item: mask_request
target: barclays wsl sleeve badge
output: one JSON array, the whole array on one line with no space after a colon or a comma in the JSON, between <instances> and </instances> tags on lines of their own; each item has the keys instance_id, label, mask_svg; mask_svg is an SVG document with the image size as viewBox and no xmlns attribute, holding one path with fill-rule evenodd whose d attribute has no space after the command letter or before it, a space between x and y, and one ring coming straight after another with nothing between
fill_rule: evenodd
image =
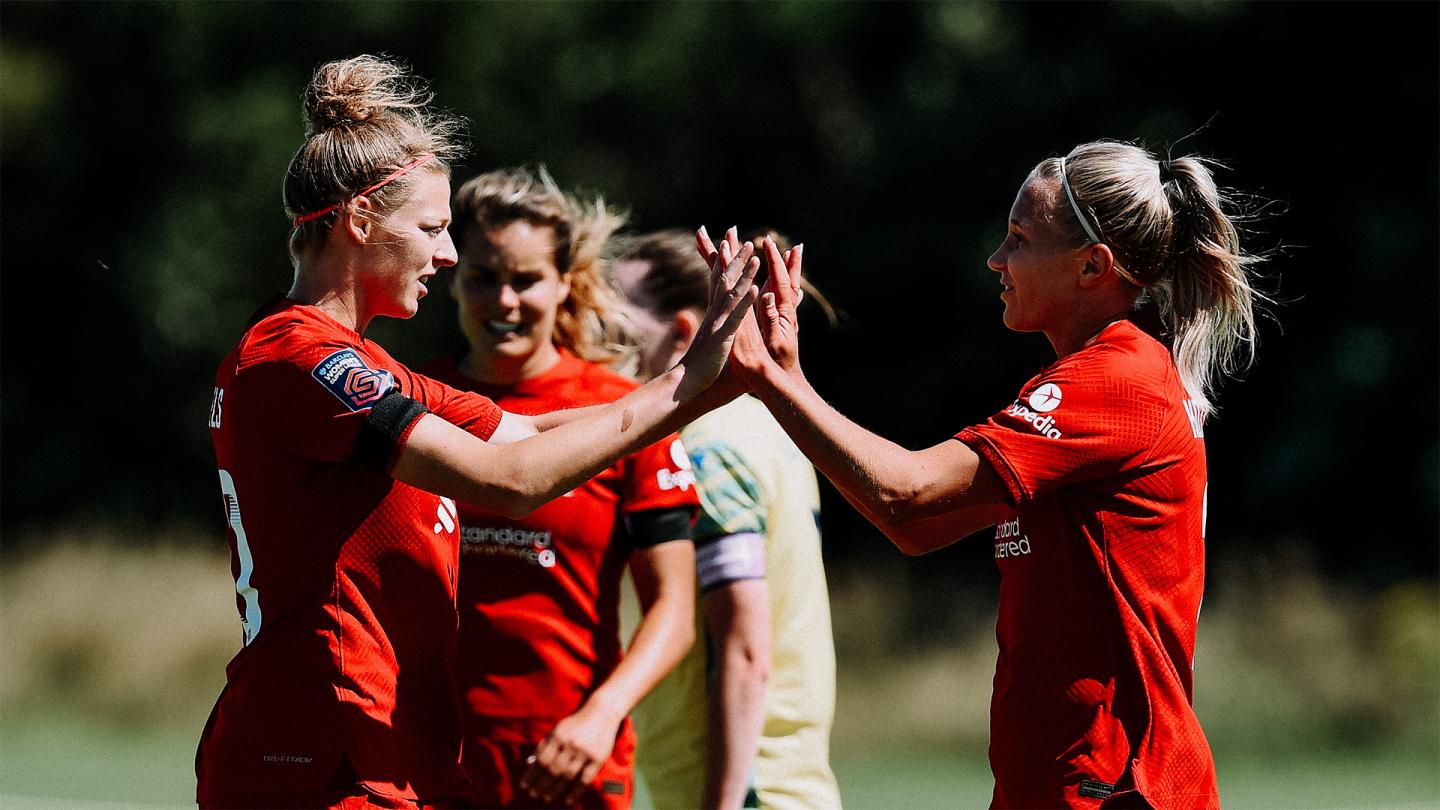
<instances>
[{"instance_id":1,"label":"barclays wsl sleeve badge","mask_svg":"<svg viewBox=\"0 0 1440 810\"><path fill-rule=\"evenodd\" d=\"M312 376L323 385L353 412L368 409L395 385L393 374L385 370L371 369L353 349L346 348L333 352L312 369Z\"/></svg>"}]
</instances>

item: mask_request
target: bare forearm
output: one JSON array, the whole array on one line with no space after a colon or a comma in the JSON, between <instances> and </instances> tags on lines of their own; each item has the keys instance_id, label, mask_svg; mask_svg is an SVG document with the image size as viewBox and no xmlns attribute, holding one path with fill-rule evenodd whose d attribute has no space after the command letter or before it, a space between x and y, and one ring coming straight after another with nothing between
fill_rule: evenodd
<instances>
[{"instance_id":1,"label":"bare forearm","mask_svg":"<svg viewBox=\"0 0 1440 810\"><path fill-rule=\"evenodd\" d=\"M487 444L433 416L425 416L414 429L393 470L394 477L412 485L512 516L521 516L585 482L623 456L653 442L697 416L705 398L683 393L684 370L678 367L614 403L590 410L540 433L503 446Z\"/></svg>"},{"instance_id":2,"label":"bare forearm","mask_svg":"<svg viewBox=\"0 0 1440 810\"><path fill-rule=\"evenodd\" d=\"M693 595L684 595L686 605L676 604L680 599L661 599L648 609L639 624L623 659L613 672L592 695L587 702L594 702L618 712L622 717L630 712L675 666L686 654L694 640Z\"/></svg>"},{"instance_id":3,"label":"bare forearm","mask_svg":"<svg viewBox=\"0 0 1440 810\"><path fill-rule=\"evenodd\" d=\"M754 763L763 722L768 666L743 650L732 647L722 653L718 681L711 690L709 699L710 745L707 752L706 778L702 806L713 808L738 808L742 806L748 787L748 778Z\"/></svg>"},{"instance_id":4,"label":"bare forearm","mask_svg":"<svg viewBox=\"0 0 1440 810\"><path fill-rule=\"evenodd\" d=\"M912 451L871 432L849 420L822 399L802 376L792 376L772 366L766 374L766 384L755 391L799 448L856 509L881 528L949 510L961 505L975 470L939 469L922 452Z\"/></svg>"}]
</instances>

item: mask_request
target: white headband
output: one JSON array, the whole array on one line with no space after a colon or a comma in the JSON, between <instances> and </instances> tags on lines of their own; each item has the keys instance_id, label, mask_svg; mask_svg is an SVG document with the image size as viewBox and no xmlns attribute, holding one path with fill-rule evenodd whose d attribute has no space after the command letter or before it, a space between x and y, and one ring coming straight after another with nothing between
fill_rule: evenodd
<instances>
[{"instance_id":1,"label":"white headband","mask_svg":"<svg viewBox=\"0 0 1440 810\"><path fill-rule=\"evenodd\" d=\"M1103 241L1089 223L1078 204L1068 181L1065 168L1066 159L1063 155L1059 160L1059 171L1063 189L1071 207L1092 243L1099 243Z\"/></svg>"}]
</instances>

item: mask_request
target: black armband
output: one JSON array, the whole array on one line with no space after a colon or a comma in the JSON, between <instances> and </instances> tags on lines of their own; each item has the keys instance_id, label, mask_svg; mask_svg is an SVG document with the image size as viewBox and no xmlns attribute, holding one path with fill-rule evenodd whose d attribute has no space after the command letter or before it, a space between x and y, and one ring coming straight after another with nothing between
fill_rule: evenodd
<instances>
[{"instance_id":1,"label":"black armband","mask_svg":"<svg viewBox=\"0 0 1440 810\"><path fill-rule=\"evenodd\" d=\"M690 540L692 536L692 525L694 510L690 507L675 507L627 513L624 518L625 526L630 544L634 549L646 548L674 540Z\"/></svg>"},{"instance_id":2,"label":"black armband","mask_svg":"<svg viewBox=\"0 0 1440 810\"><path fill-rule=\"evenodd\" d=\"M372 406L359 431L355 447L355 457L363 463L372 464L387 471L393 453L402 436L427 410L421 403L402 394L398 388L392 388Z\"/></svg>"}]
</instances>

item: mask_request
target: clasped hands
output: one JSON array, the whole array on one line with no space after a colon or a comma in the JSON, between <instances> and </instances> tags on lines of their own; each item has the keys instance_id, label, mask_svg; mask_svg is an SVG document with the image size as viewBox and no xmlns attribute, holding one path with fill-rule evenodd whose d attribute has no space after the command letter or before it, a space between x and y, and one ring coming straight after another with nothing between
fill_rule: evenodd
<instances>
[{"instance_id":1,"label":"clasped hands","mask_svg":"<svg viewBox=\"0 0 1440 810\"><path fill-rule=\"evenodd\" d=\"M696 249L715 275L748 252L758 251L763 254L769 274L754 305L756 318L745 320L737 330L720 384L729 384L752 390L764 383L767 371L779 370L797 377L803 377L799 359L797 307L803 297L801 281L802 274L803 244L782 253L770 237L763 238L758 246L740 242L735 227L728 229L717 248L702 226L696 233ZM759 262L759 257L749 257L748 262Z\"/></svg>"}]
</instances>

